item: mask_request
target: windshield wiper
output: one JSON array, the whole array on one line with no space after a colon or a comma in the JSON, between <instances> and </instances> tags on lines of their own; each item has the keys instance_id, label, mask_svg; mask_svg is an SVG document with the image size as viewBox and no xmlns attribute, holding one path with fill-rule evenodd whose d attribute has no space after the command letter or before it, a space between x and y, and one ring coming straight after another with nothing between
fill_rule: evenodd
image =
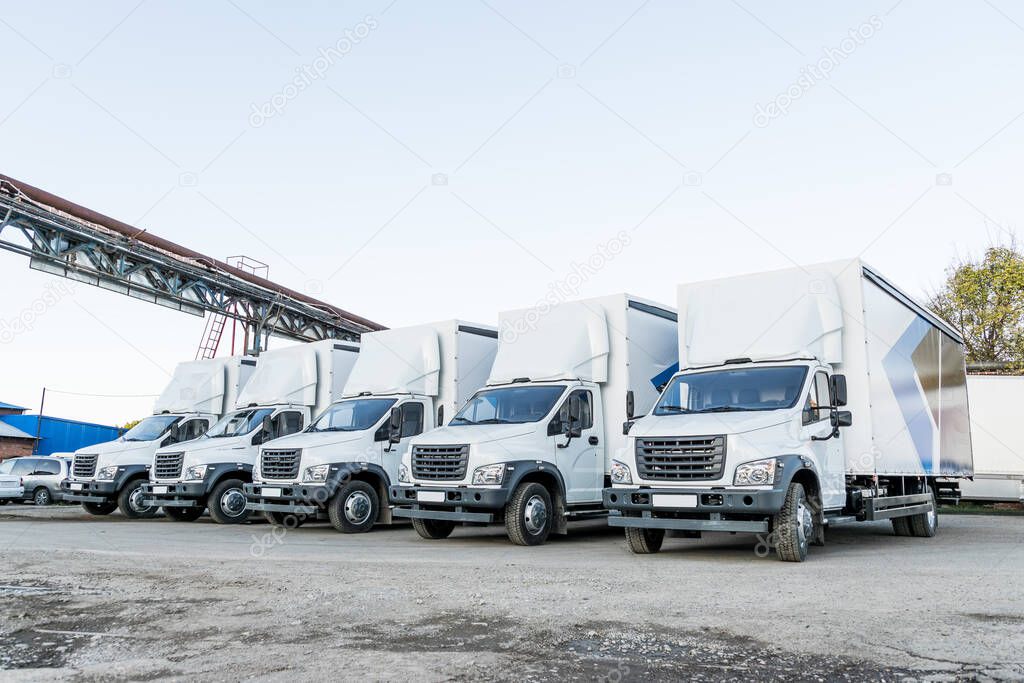
<instances>
[{"instance_id":1,"label":"windshield wiper","mask_svg":"<svg viewBox=\"0 0 1024 683\"><path fill-rule=\"evenodd\" d=\"M496 418L488 418L490 419L480 420L474 424L514 424L513 421Z\"/></svg>"},{"instance_id":2,"label":"windshield wiper","mask_svg":"<svg viewBox=\"0 0 1024 683\"><path fill-rule=\"evenodd\" d=\"M742 412L757 409L733 406L718 406L699 410L693 412L702 413L729 412Z\"/></svg>"},{"instance_id":3,"label":"windshield wiper","mask_svg":"<svg viewBox=\"0 0 1024 683\"><path fill-rule=\"evenodd\" d=\"M450 424L454 424L457 422L467 424L477 424L477 423L464 417L455 416L451 421Z\"/></svg>"},{"instance_id":4,"label":"windshield wiper","mask_svg":"<svg viewBox=\"0 0 1024 683\"><path fill-rule=\"evenodd\" d=\"M692 412L691 410L682 406L672 405L664 405L656 407L659 410L668 410L674 412Z\"/></svg>"}]
</instances>

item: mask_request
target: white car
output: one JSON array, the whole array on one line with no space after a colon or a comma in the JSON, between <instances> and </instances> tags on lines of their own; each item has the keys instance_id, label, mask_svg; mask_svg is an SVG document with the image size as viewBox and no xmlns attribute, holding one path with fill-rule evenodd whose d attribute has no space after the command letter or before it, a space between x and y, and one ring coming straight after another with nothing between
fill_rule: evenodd
<instances>
[{"instance_id":1,"label":"white car","mask_svg":"<svg viewBox=\"0 0 1024 683\"><path fill-rule=\"evenodd\" d=\"M13 500L20 501L24 496L24 490L22 477L8 474L0 474L0 505L4 505Z\"/></svg>"}]
</instances>

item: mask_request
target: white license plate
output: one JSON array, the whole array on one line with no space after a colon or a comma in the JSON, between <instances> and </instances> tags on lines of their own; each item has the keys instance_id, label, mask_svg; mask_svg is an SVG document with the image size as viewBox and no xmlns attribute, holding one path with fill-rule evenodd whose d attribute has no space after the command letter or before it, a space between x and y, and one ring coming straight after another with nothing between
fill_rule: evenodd
<instances>
[{"instance_id":1,"label":"white license plate","mask_svg":"<svg viewBox=\"0 0 1024 683\"><path fill-rule=\"evenodd\" d=\"M689 508L693 508L697 507L697 495L693 494L654 494L652 502L654 507Z\"/></svg>"},{"instance_id":2,"label":"white license plate","mask_svg":"<svg viewBox=\"0 0 1024 683\"><path fill-rule=\"evenodd\" d=\"M441 491L419 491L417 494L417 501L423 502L436 503L444 502L446 497L445 492Z\"/></svg>"},{"instance_id":3,"label":"white license plate","mask_svg":"<svg viewBox=\"0 0 1024 683\"><path fill-rule=\"evenodd\" d=\"M71 483L70 485L70 489L74 491L80 491L84 488L82 484L75 483Z\"/></svg>"},{"instance_id":4,"label":"white license plate","mask_svg":"<svg viewBox=\"0 0 1024 683\"><path fill-rule=\"evenodd\" d=\"M265 487L261 489L261 495L265 497L280 497L282 494L282 488L269 488Z\"/></svg>"},{"instance_id":5,"label":"white license plate","mask_svg":"<svg viewBox=\"0 0 1024 683\"><path fill-rule=\"evenodd\" d=\"M168 493L168 486L153 486L152 491L153 494L164 494Z\"/></svg>"}]
</instances>

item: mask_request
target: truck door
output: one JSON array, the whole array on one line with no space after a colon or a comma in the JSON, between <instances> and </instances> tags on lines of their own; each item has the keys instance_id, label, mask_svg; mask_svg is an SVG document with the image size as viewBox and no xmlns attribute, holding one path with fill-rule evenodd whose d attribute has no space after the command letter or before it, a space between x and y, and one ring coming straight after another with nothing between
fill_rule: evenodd
<instances>
[{"instance_id":1,"label":"truck door","mask_svg":"<svg viewBox=\"0 0 1024 683\"><path fill-rule=\"evenodd\" d=\"M590 503L600 501L604 481L603 446L599 441L600 424L595 427L595 404L593 392L587 389L577 389L570 393L556 415L557 432L554 436L554 458L565 483L567 504ZM579 429L579 435L570 438L565 435L567 421Z\"/></svg>"},{"instance_id":2,"label":"truck door","mask_svg":"<svg viewBox=\"0 0 1024 683\"><path fill-rule=\"evenodd\" d=\"M301 431L304 426L304 415L301 411L291 410L284 410L275 415L272 420L271 434L267 441L275 439Z\"/></svg>"},{"instance_id":3,"label":"truck door","mask_svg":"<svg viewBox=\"0 0 1024 683\"><path fill-rule=\"evenodd\" d=\"M817 462L821 479L823 504L826 509L841 508L845 503L845 459L842 447L841 437L830 437L834 430L831 419L834 402L831 395L829 377L825 371L817 370L805 401L802 420L803 424L802 434L809 444Z\"/></svg>"}]
</instances>

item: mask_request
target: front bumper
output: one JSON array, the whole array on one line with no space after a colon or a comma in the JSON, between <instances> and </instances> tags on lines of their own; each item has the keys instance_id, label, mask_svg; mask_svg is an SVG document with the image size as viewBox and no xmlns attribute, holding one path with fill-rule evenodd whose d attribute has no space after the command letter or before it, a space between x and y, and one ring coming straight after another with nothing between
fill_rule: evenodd
<instances>
[{"instance_id":1,"label":"front bumper","mask_svg":"<svg viewBox=\"0 0 1024 683\"><path fill-rule=\"evenodd\" d=\"M108 503L116 499L118 491L117 482L113 480L109 481L89 480L63 480L60 485L62 495L65 502L89 503Z\"/></svg>"},{"instance_id":2,"label":"front bumper","mask_svg":"<svg viewBox=\"0 0 1024 683\"><path fill-rule=\"evenodd\" d=\"M491 523L498 520L498 513L502 511L510 498L512 489L505 486L498 488L468 487L409 486L390 486L389 495L392 504L396 506L393 512L395 517L429 519L479 523ZM443 500L422 500L420 493L426 497L432 494L435 499L443 496Z\"/></svg>"},{"instance_id":3,"label":"front bumper","mask_svg":"<svg viewBox=\"0 0 1024 683\"><path fill-rule=\"evenodd\" d=\"M181 483L150 483L143 484L144 499L143 504L152 506L185 508L202 507L206 492L206 486L203 482Z\"/></svg>"},{"instance_id":4,"label":"front bumper","mask_svg":"<svg viewBox=\"0 0 1024 683\"><path fill-rule=\"evenodd\" d=\"M325 507L327 502L333 494L333 487L325 485L316 485L292 483L275 484L257 483L243 486L247 498L246 509L256 511L314 515Z\"/></svg>"},{"instance_id":5,"label":"front bumper","mask_svg":"<svg viewBox=\"0 0 1024 683\"><path fill-rule=\"evenodd\" d=\"M603 505L610 511L609 526L691 531L715 531L765 533L769 531L769 518L782 508L787 489L778 486L771 489L681 488L607 488L603 490Z\"/></svg>"}]
</instances>

